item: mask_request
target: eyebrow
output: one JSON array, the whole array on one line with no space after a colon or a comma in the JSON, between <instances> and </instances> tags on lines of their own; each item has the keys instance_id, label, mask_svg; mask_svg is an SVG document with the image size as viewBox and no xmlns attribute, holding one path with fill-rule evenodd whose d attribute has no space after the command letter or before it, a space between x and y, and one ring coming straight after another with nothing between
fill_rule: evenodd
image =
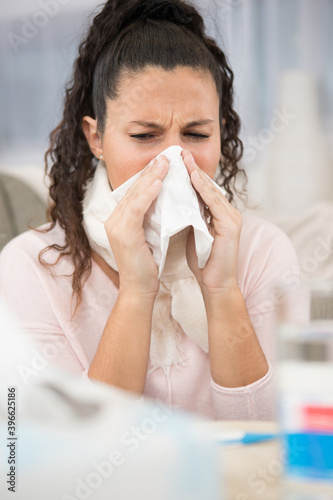
<instances>
[{"instance_id":1,"label":"eyebrow","mask_svg":"<svg viewBox=\"0 0 333 500\"><path fill-rule=\"evenodd\" d=\"M135 124L137 124L148 128L159 129L164 128L160 125L154 122L150 122L138 120L136 121L132 121L128 123ZM196 126L204 125L212 123L214 123L214 120L210 119L205 119L207 120L201 120L189 122L186 126L186 127L190 128Z\"/></svg>"}]
</instances>

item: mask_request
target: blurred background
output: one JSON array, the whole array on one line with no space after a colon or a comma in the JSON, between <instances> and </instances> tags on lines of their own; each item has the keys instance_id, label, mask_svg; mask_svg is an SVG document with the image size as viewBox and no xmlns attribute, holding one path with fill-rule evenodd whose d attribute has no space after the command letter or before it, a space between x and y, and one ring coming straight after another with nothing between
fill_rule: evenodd
<instances>
[{"instance_id":1,"label":"blurred background","mask_svg":"<svg viewBox=\"0 0 333 500\"><path fill-rule=\"evenodd\" d=\"M279 213L296 213L321 200L333 199L333 0L192 0L205 18L208 33L215 38L226 53L235 75L235 106L242 119L242 135L245 151L242 163L248 174L251 199L261 208ZM29 168L34 180L33 168L43 168L43 154L47 148L49 133L60 120L64 94L64 86L70 77L79 42L101 3L95 0L17 0L10 2L1 0L0 29L0 168L10 170Z\"/></svg>"}]
</instances>

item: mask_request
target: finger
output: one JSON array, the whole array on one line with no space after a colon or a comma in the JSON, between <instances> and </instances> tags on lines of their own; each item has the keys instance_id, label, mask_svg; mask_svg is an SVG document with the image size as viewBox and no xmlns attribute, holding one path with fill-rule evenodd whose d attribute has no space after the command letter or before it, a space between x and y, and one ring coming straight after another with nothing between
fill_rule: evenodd
<instances>
[{"instance_id":1,"label":"finger","mask_svg":"<svg viewBox=\"0 0 333 500\"><path fill-rule=\"evenodd\" d=\"M142 226L144 216L159 193L162 186L162 180L168 172L168 162L165 156L159 161L153 160L147 167L146 171L139 178L129 189L126 194L117 206L114 212L114 222L119 219L125 224L127 228L131 227L132 228Z\"/></svg>"},{"instance_id":2,"label":"finger","mask_svg":"<svg viewBox=\"0 0 333 500\"><path fill-rule=\"evenodd\" d=\"M219 186L214 182L212 178L207 175L197 164L194 159L193 155L187 150L182 150L185 165L189 173L190 178L193 172L197 172L202 180L209 186L211 185L212 186L223 194L224 198L226 196L226 192L224 188Z\"/></svg>"},{"instance_id":3,"label":"finger","mask_svg":"<svg viewBox=\"0 0 333 500\"><path fill-rule=\"evenodd\" d=\"M205 176L203 172L199 172L195 169L191 174L191 180L194 187L199 194L204 203L208 208L213 218L212 224L215 220L213 219L221 221L226 214L231 218L237 217L238 212L228 201L223 194L220 189L216 186Z\"/></svg>"},{"instance_id":4,"label":"finger","mask_svg":"<svg viewBox=\"0 0 333 500\"><path fill-rule=\"evenodd\" d=\"M199 168L196 163L194 159L192 154L187 150L182 150L181 154L188 172L190 176L192 172Z\"/></svg>"},{"instance_id":5,"label":"finger","mask_svg":"<svg viewBox=\"0 0 333 500\"><path fill-rule=\"evenodd\" d=\"M217 219L218 215L216 208L217 204L224 208L228 213L232 214L234 210L226 198L224 189L216 185L208 175L199 168L190 152L187 150L183 150L182 152L185 164L189 173L193 185L205 204L210 210L213 217ZM214 204L215 208L211 205Z\"/></svg>"},{"instance_id":6,"label":"finger","mask_svg":"<svg viewBox=\"0 0 333 500\"><path fill-rule=\"evenodd\" d=\"M162 186L162 182L160 179L156 179L144 189L139 191L135 191L132 196L125 198L119 203L114 212L115 218L119 218L126 226L128 228L142 227L144 217L151 205L158 195Z\"/></svg>"},{"instance_id":7,"label":"finger","mask_svg":"<svg viewBox=\"0 0 333 500\"><path fill-rule=\"evenodd\" d=\"M145 189L157 179L163 180L166 175L168 171L169 165L168 160L165 156L161 155L158 159L154 158L145 168L142 173L136 181L128 190L125 196L130 196L134 191L139 190Z\"/></svg>"},{"instance_id":8,"label":"finger","mask_svg":"<svg viewBox=\"0 0 333 500\"><path fill-rule=\"evenodd\" d=\"M135 182L127 191L120 203L121 204L127 204L131 200L138 198L142 198L143 194L148 190L151 191L150 188L155 181L158 180L162 181L166 175L168 171L169 166L166 157L161 157L157 160L155 159L148 164L144 171Z\"/></svg>"}]
</instances>

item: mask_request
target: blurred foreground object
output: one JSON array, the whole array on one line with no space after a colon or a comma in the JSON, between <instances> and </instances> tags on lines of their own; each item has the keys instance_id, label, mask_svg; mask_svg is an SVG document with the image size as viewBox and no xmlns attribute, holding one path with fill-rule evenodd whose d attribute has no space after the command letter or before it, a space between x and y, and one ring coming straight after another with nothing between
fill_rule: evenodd
<instances>
[{"instance_id":1,"label":"blurred foreground object","mask_svg":"<svg viewBox=\"0 0 333 500\"><path fill-rule=\"evenodd\" d=\"M304 498L311 500L326 500L328 491L333 494L333 328L333 283L311 281L281 291L278 307L277 330L280 356L278 371L279 398L281 430L284 436L285 454L285 483L284 500L300 500ZM323 488L322 496L318 488L312 497L308 482L315 482Z\"/></svg>"},{"instance_id":2,"label":"blurred foreground object","mask_svg":"<svg viewBox=\"0 0 333 500\"><path fill-rule=\"evenodd\" d=\"M102 384L92 383L69 374L57 372L48 367L38 373L31 384L27 384L26 378L21 378L22 367L31 365L31 348L20 335L13 330L4 312L0 309L1 326L0 349L0 372L1 388L0 411L0 427L2 435L0 499L35 500L77 500L81 499L116 500L216 500L221 498L218 482L217 447L207 433L198 428L197 420L184 413L178 412L153 401L137 399L130 394Z\"/></svg>"}]
</instances>

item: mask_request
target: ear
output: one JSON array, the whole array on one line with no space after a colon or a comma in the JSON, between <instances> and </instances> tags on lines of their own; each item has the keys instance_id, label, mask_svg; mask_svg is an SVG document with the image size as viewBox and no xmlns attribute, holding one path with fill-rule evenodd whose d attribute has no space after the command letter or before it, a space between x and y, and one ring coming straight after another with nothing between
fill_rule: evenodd
<instances>
[{"instance_id":1,"label":"ear","mask_svg":"<svg viewBox=\"0 0 333 500\"><path fill-rule=\"evenodd\" d=\"M82 128L85 136L89 145L91 152L99 159L102 154L102 142L99 134L97 128L97 120L92 118L89 116L85 116L82 120Z\"/></svg>"}]
</instances>

